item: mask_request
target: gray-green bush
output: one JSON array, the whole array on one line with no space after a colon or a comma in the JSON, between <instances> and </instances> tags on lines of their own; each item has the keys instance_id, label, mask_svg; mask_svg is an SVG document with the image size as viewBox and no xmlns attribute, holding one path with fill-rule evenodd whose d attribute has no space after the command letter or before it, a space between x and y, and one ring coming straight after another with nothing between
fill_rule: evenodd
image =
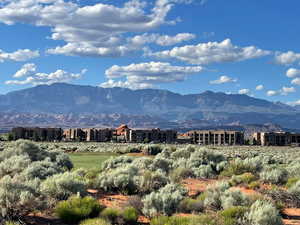
<instances>
[{"instance_id":1,"label":"gray-green bush","mask_svg":"<svg viewBox=\"0 0 300 225\"><path fill-rule=\"evenodd\" d=\"M270 202L259 200L256 201L256 202L251 205L249 213L246 213L245 218L246 222L250 225L283 225L283 223L278 211Z\"/></svg>"},{"instance_id":2,"label":"gray-green bush","mask_svg":"<svg viewBox=\"0 0 300 225\"><path fill-rule=\"evenodd\" d=\"M157 215L161 213L165 215L170 215L174 213L176 211L179 204L183 199L187 192L184 188L178 185L174 184L169 184L164 187L159 190L160 191L150 193L150 194L145 196L143 200L144 205L143 212L146 215L152 217Z\"/></svg>"}]
</instances>

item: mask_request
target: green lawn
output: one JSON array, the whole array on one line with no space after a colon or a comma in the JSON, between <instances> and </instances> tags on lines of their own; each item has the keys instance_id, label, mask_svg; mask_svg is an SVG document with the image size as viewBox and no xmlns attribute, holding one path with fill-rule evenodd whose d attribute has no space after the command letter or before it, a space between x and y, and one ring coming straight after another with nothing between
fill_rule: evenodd
<instances>
[{"instance_id":1,"label":"green lawn","mask_svg":"<svg viewBox=\"0 0 300 225\"><path fill-rule=\"evenodd\" d=\"M109 153L70 153L69 156L71 160L73 163L75 169L78 168L82 168L86 169L97 168L95 169L101 168L101 166L103 162L111 157L115 157L119 155L115 154Z\"/></svg>"}]
</instances>

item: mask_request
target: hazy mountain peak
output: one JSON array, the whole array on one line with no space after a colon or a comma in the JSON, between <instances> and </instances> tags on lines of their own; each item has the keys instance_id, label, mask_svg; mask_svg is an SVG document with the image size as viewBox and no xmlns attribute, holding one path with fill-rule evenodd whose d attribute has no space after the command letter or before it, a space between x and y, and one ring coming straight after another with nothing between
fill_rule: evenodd
<instances>
[{"instance_id":1,"label":"hazy mountain peak","mask_svg":"<svg viewBox=\"0 0 300 225\"><path fill-rule=\"evenodd\" d=\"M277 102L275 103L245 95L234 94L234 95L218 92L208 91L198 94L192 94L182 95L166 90L150 89L138 90L134 90L123 88L105 88L82 85L78 85L63 83L56 83L51 85L42 85L9 93L5 95L0 95L0 112L48 114L50 113L55 114L111 114L136 115L156 117L168 121L178 121L196 119L196 120L213 121L221 123L225 121L229 123L244 123L243 121L250 123L262 122L263 123L278 123L281 125L285 123L283 115L293 115L297 112L296 108ZM280 118L281 122L276 120ZM258 118L257 114L261 115Z\"/></svg>"}]
</instances>

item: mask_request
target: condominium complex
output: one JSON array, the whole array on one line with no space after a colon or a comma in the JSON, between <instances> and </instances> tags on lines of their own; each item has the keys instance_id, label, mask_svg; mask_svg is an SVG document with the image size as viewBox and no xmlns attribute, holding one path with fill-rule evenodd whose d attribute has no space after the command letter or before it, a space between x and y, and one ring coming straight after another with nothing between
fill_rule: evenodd
<instances>
[{"instance_id":1,"label":"condominium complex","mask_svg":"<svg viewBox=\"0 0 300 225\"><path fill-rule=\"evenodd\" d=\"M83 141L92 142L90 141L98 142L102 142L111 141L115 130L106 128L107 129L87 128L72 128L70 129L65 129L63 134L64 140L69 141Z\"/></svg>"},{"instance_id":2,"label":"condominium complex","mask_svg":"<svg viewBox=\"0 0 300 225\"><path fill-rule=\"evenodd\" d=\"M12 139L16 140L19 139L26 139L36 141L75 141L98 142L110 142L143 143L186 143L202 145L244 145L244 133L239 131L219 130L194 130L180 135L174 130L162 130L158 128L152 129L131 129L126 125L122 125L116 129L108 128L72 128L68 129L54 128L38 128L40 127L30 128L18 127L12 129L11 134ZM257 132L252 134L252 142L254 145L269 146L300 146L300 133L280 132Z\"/></svg>"},{"instance_id":3,"label":"condominium complex","mask_svg":"<svg viewBox=\"0 0 300 225\"><path fill-rule=\"evenodd\" d=\"M257 132L253 134L253 142L258 145L267 146L280 146L295 145L299 146L300 144L300 134L295 133L283 132Z\"/></svg>"},{"instance_id":4,"label":"condominium complex","mask_svg":"<svg viewBox=\"0 0 300 225\"><path fill-rule=\"evenodd\" d=\"M191 137L192 141L192 143L202 145L243 145L244 143L244 133L239 131L235 131L217 130L197 130L193 131L188 131L187 136Z\"/></svg>"},{"instance_id":5,"label":"condominium complex","mask_svg":"<svg viewBox=\"0 0 300 225\"><path fill-rule=\"evenodd\" d=\"M22 139L26 139L36 141L52 141L56 140L58 141L62 140L63 130L60 128L40 128L38 127L34 128L30 128L18 127L12 129L11 133L14 140Z\"/></svg>"},{"instance_id":6,"label":"condominium complex","mask_svg":"<svg viewBox=\"0 0 300 225\"><path fill-rule=\"evenodd\" d=\"M171 130L150 129L149 130L141 129L138 130L134 129L128 129L126 130L125 131L125 138L126 142L133 143L141 143L146 142L146 143L150 142L159 143L175 143L177 140L177 131Z\"/></svg>"}]
</instances>

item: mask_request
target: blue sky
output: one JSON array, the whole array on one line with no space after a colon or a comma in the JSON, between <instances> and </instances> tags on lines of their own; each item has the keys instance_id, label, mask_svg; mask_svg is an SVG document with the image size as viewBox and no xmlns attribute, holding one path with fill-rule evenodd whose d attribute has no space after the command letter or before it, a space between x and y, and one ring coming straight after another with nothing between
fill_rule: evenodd
<instances>
[{"instance_id":1,"label":"blue sky","mask_svg":"<svg viewBox=\"0 0 300 225\"><path fill-rule=\"evenodd\" d=\"M280 101L291 104L300 104L300 52L298 23L300 18L298 11L300 7L300 1L244 0L159 0L151 1L95 0L83 1L51 0L1 0L0 5L0 66L1 70L0 83L0 94L41 84L50 84L56 82L66 82L106 87L120 86L134 89L149 88L161 88L185 94L190 93L199 93L207 90L245 94L274 101Z\"/></svg>"}]
</instances>

